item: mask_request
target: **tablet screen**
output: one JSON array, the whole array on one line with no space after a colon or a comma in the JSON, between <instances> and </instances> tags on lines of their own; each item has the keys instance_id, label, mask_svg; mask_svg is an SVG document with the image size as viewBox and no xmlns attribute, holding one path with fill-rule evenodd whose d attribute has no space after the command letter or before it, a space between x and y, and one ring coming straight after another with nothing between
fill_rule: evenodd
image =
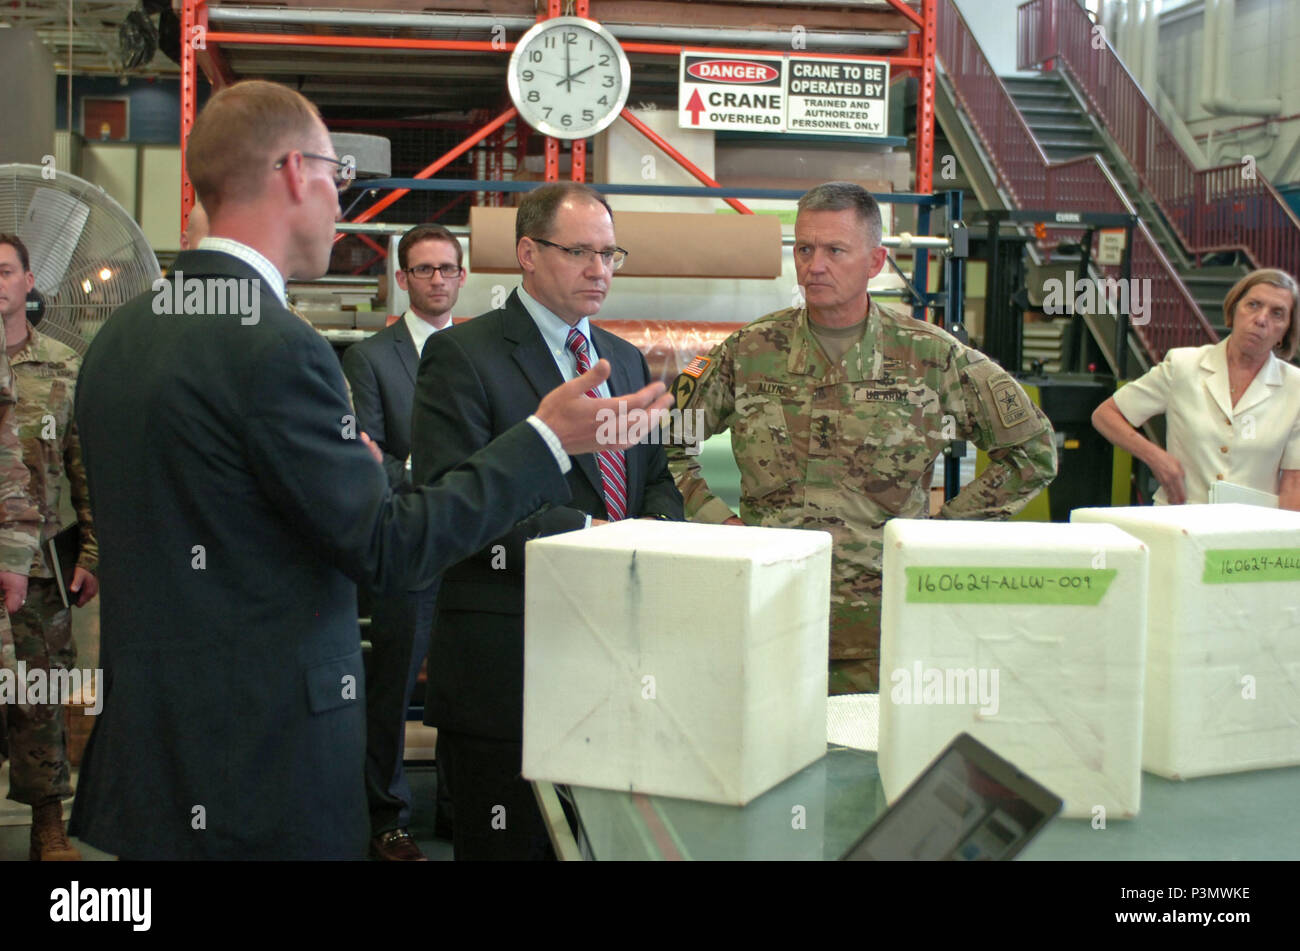
<instances>
[{"instance_id":1,"label":"tablet screen","mask_svg":"<svg viewBox=\"0 0 1300 951\"><path fill-rule=\"evenodd\" d=\"M1012 858L1060 809L1061 800L965 733L956 738L872 827L843 857L848 860L996 860Z\"/></svg>"}]
</instances>

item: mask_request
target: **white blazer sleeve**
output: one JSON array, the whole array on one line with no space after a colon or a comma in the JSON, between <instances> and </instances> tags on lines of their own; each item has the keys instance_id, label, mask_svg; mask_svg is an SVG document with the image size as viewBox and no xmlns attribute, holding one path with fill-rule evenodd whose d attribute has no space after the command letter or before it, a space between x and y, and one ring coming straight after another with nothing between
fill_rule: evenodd
<instances>
[{"instance_id":1,"label":"white blazer sleeve","mask_svg":"<svg viewBox=\"0 0 1300 951\"><path fill-rule=\"evenodd\" d=\"M1139 427L1152 417L1167 411L1174 384L1175 369L1171 350L1162 362L1150 370L1140 378L1119 388L1113 396L1119 409L1128 422L1135 427Z\"/></svg>"}]
</instances>

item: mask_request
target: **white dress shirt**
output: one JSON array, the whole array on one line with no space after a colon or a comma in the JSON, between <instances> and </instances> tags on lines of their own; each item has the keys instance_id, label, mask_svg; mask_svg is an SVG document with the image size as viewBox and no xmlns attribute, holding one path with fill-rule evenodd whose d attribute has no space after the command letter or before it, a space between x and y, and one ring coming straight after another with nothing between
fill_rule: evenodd
<instances>
[{"instance_id":1,"label":"white dress shirt","mask_svg":"<svg viewBox=\"0 0 1300 951\"><path fill-rule=\"evenodd\" d=\"M404 314L403 319L414 344L418 355L422 355L425 344L430 336L438 330L451 326L450 316L447 324L442 328L436 328L431 324L414 313L409 307Z\"/></svg>"},{"instance_id":2,"label":"white dress shirt","mask_svg":"<svg viewBox=\"0 0 1300 951\"><path fill-rule=\"evenodd\" d=\"M223 252L238 258L258 272L266 286L272 291L282 305L286 305L285 280L276 267L259 252L251 247L232 239L220 237L206 236L197 245L198 250Z\"/></svg>"},{"instance_id":3,"label":"white dress shirt","mask_svg":"<svg viewBox=\"0 0 1300 951\"><path fill-rule=\"evenodd\" d=\"M1300 469L1300 370L1271 354L1234 407L1231 401L1225 339L1214 345L1169 350L1164 360L1139 379L1120 388L1113 398L1127 422L1137 427L1162 411L1167 417L1167 451L1183 465L1188 503L1208 503L1209 485L1219 479L1276 495L1279 491L1280 471ZM1158 504L1168 504L1163 487L1153 499Z\"/></svg>"},{"instance_id":4,"label":"white dress shirt","mask_svg":"<svg viewBox=\"0 0 1300 951\"><path fill-rule=\"evenodd\" d=\"M567 337L572 326L533 298L520 285L518 292L520 300L540 331L554 359L564 381L570 381L578 377L576 355L567 348ZM591 329L587 318L583 317L574 327L587 339L590 362L593 366L600 358L591 335ZM611 395L606 381L597 388L600 397L608 399Z\"/></svg>"}]
</instances>

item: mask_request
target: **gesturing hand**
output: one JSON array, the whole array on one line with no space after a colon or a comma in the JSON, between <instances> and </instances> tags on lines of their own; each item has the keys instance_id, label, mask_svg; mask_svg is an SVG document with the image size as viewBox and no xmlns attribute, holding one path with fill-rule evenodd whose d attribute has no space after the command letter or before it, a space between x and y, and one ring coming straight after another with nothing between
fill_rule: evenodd
<instances>
[{"instance_id":1,"label":"gesturing hand","mask_svg":"<svg viewBox=\"0 0 1300 951\"><path fill-rule=\"evenodd\" d=\"M623 450L633 445L653 427L658 426L660 416L674 401L662 382L654 382L634 393L606 399L594 399L586 396L587 391L595 389L608 378L611 371L610 363L602 357L589 371L551 391L541 401L536 414L559 438L566 452L573 455L606 450ZM625 425L620 425L620 414L624 414Z\"/></svg>"}]
</instances>

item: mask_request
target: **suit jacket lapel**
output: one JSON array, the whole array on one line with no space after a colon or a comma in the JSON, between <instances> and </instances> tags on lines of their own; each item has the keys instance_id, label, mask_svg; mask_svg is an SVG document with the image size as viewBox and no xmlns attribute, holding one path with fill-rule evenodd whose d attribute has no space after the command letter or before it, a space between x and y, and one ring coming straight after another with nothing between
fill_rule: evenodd
<instances>
[{"instance_id":1,"label":"suit jacket lapel","mask_svg":"<svg viewBox=\"0 0 1300 951\"><path fill-rule=\"evenodd\" d=\"M1227 363L1226 338L1220 344L1213 347L1201 358L1200 367L1208 373L1204 378L1205 386L1216 403L1230 420L1262 402L1275 392L1273 388L1282 386L1281 362L1272 353L1234 407L1231 400L1230 381Z\"/></svg>"},{"instance_id":2,"label":"suit jacket lapel","mask_svg":"<svg viewBox=\"0 0 1300 951\"><path fill-rule=\"evenodd\" d=\"M634 391L631 370L626 361L614 359L615 347L607 341L612 335L592 325L591 328L598 355L611 363L611 373L608 383L611 396L622 396Z\"/></svg>"},{"instance_id":3,"label":"suit jacket lapel","mask_svg":"<svg viewBox=\"0 0 1300 951\"><path fill-rule=\"evenodd\" d=\"M1205 352L1200 361L1200 368L1207 373L1202 379L1205 386L1212 398L1228 419L1233 419L1234 413L1229 388L1229 378L1226 360L1226 337L1223 342Z\"/></svg>"},{"instance_id":4,"label":"suit jacket lapel","mask_svg":"<svg viewBox=\"0 0 1300 951\"><path fill-rule=\"evenodd\" d=\"M552 355L535 323L518 298L517 293L513 292L503 308L503 335L508 343L513 344L512 357L539 399L564 381ZM603 497L603 485L593 453L570 457L599 494Z\"/></svg>"},{"instance_id":5,"label":"suit jacket lapel","mask_svg":"<svg viewBox=\"0 0 1300 951\"><path fill-rule=\"evenodd\" d=\"M1281 362L1274 354L1270 353L1267 362L1259 371L1237 404L1234 411L1238 414L1251 409L1271 396L1283 385L1282 369Z\"/></svg>"},{"instance_id":6,"label":"suit jacket lapel","mask_svg":"<svg viewBox=\"0 0 1300 951\"><path fill-rule=\"evenodd\" d=\"M416 381L419 357L409 330L406 326L405 316L399 318L394 327L394 342L400 361L412 383Z\"/></svg>"}]
</instances>

